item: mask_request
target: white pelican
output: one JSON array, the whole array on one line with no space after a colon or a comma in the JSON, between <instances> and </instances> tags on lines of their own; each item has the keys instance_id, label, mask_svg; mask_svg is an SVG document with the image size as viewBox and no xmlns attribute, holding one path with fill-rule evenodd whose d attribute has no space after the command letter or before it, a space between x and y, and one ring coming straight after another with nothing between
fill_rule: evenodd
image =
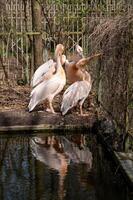
<instances>
[{"instance_id":1,"label":"white pelican","mask_svg":"<svg viewBox=\"0 0 133 200\"><path fill-rule=\"evenodd\" d=\"M52 73L49 78L44 80L35 87L32 91L30 97L30 102L28 106L30 112L31 111L35 108L35 106L38 104L42 102L42 101L47 99L49 104L49 110L51 113L55 113L55 112L52 105L53 98L63 89L66 83L66 78L64 70L62 67L61 61L61 57L64 50L64 46L62 44L58 44L56 48L56 49L55 53L57 62L55 67L56 69L56 70L53 75Z\"/></svg>"},{"instance_id":2,"label":"white pelican","mask_svg":"<svg viewBox=\"0 0 133 200\"><path fill-rule=\"evenodd\" d=\"M80 115L84 115L83 113L82 106L85 100L88 96L91 90L92 84L91 78L90 74L86 71L82 72L84 73L84 77L82 81L77 81L72 84L68 87L63 95L63 98L61 106L61 111L64 116L70 109L74 107L79 103L80 109Z\"/></svg>"}]
</instances>

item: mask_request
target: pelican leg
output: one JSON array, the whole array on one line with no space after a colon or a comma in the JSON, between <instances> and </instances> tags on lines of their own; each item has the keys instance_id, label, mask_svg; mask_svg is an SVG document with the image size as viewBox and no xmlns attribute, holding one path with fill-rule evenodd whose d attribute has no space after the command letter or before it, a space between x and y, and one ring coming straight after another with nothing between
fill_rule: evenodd
<instances>
[{"instance_id":1,"label":"pelican leg","mask_svg":"<svg viewBox=\"0 0 133 200\"><path fill-rule=\"evenodd\" d=\"M49 108L46 109L46 111L51 113L55 114L54 108L53 108L52 104L52 100L50 100L48 101L49 105Z\"/></svg>"},{"instance_id":2,"label":"pelican leg","mask_svg":"<svg viewBox=\"0 0 133 200\"><path fill-rule=\"evenodd\" d=\"M55 113L54 109L52 105L52 102L49 103L49 104L51 112L54 114Z\"/></svg>"},{"instance_id":3,"label":"pelican leg","mask_svg":"<svg viewBox=\"0 0 133 200\"><path fill-rule=\"evenodd\" d=\"M80 108L79 106L80 110L80 114L81 116L85 116L89 114L83 114L83 111L82 106L84 102L85 99L84 99L80 101L79 104Z\"/></svg>"},{"instance_id":4,"label":"pelican leg","mask_svg":"<svg viewBox=\"0 0 133 200\"><path fill-rule=\"evenodd\" d=\"M83 112L82 105L80 102L80 115L83 116Z\"/></svg>"}]
</instances>

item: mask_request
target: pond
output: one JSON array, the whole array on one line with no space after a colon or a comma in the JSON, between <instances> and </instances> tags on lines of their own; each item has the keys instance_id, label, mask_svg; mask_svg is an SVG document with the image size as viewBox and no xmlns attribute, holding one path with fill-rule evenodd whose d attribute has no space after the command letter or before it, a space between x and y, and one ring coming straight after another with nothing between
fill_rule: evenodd
<instances>
[{"instance_id":1,"label":"pond","mask_svg":"<svg viewBox=\"0 0 133 200\"><path fill-rule=\"evenodd\" d=\"M98 142L96 136L92 134L67 134L63 135L51 134L37 134L25 135L14 134L13 136L7 134L0 136L0 200L106 200L104 199L113 200L130 200L128 189L122 177L118 172L117 168L112 162L108 153L104 151Z\"/></svg>"}]
</instances>

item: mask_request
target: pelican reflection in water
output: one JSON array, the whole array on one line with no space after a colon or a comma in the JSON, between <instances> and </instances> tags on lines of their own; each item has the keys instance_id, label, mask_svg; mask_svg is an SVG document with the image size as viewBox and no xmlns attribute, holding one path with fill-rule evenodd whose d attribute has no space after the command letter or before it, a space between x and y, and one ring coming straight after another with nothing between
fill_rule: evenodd
<instances>
[{"instance_id":1,"label":"pelican reflection in water","mask_svg":"<svg viewBox=\"0 0 133 200\"><path fill-rule=\"evenodd\" d=\"M86 164L87 168L87 171L90 171L92 167L92 163L93 157L92 159L92 154L89 149L85 144L85 140L83 135L79 135L81 136L76 136L76 141L73 137L69 138L69 139L63 136L58 137L56 136L40 137L36 137L32 138L30 143L31 145L31 150L34 157L38 160L45 164L49 168L58 172L59 178L59 189L58 194L59 192L60 199L63 199L65 193L64 186L64 181L66 176L68 172L68 166L72 164L77 164L82 163Z\"/></svg>"}]
</instances>

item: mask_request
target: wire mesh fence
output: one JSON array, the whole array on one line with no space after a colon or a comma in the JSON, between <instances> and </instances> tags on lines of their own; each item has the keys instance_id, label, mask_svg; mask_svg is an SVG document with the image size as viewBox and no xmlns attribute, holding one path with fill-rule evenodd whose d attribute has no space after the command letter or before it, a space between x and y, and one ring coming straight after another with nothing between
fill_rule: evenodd
<instances>
[{"instance_id":1,"label":"wire mesh fence","mask_svg":"<svg viewBox=\"0 0 133 200\"><path fill-rule=\"evenodd\" d=\"M39 0L7 0L5 1L1 0L0 17L0 83L5 83L7 78L14 84L22 82L30 82L30 80L34 70L34 37L41 35L43 46L43 60L44 62L51 57L51 52L53 52L57 43L62 43L66 46L67 52L73 52L76 44L80 44L83 48L86 55L92 51L90 42L88 39L89 34L92 27L92 22L97 23L102 20L108 17L111 18L119 13L127 12L131 9L132 1L127 4L126 0L87 0L52 0L47 0L43 1ZM33 26L33 1L38 3L36 4L40 6L41 12L41 29L38 31L35 30Z\"/></svg>"}]
</instances>

